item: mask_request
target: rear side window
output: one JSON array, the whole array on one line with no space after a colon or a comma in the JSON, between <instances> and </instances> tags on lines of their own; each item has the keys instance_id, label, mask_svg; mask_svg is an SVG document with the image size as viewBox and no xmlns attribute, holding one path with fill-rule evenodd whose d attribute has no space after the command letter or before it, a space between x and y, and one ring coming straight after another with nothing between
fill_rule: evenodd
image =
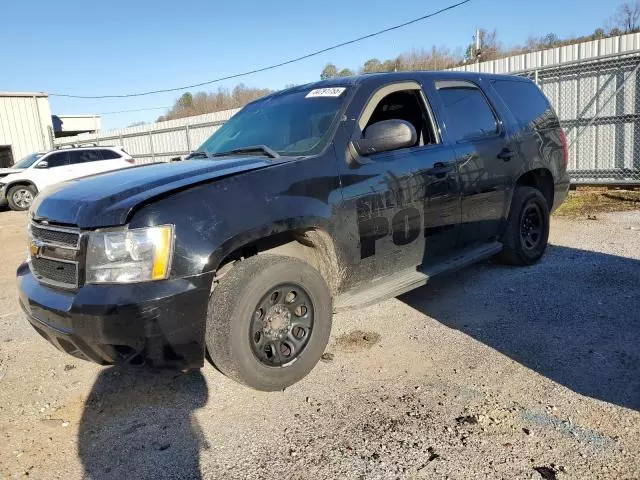
<instances>
[{"instance_id":1,"label":"rear side window","mask_svg":"<svg viewBox=\"0 0 640 480\"><path fill-rule=\"evenodd\" d=\"M499 95L505 102L520 124L526 125L534 121L547 112L550 108L550 104L544 95L534 83L521 81L496 80L492 82L493 86Z\"/></svg>"},{"instance_id":2,"label":"rear side window","mask_svg":"<svg viewBox=\"0 0 640 480\"><path fill-rule=\"evenodd\" d=\"M120 155L114 151L105 149L100 151L103 160L117 159L122 157Z\"/></svg>"},{"instance_id":3,"label":"rear side window","mask_svg":"<svg viewBox=\"0 0 640 480\"><path fill-rule=\"evenodd\" d=\"M72 164L87 163L95 161L103 160L98 150L78 150L69 152L70 159L70 163Z\"/></svg>"},{"instance_id":4,"label":"rear side window","mask_svg":"<svg viewBox=\"0 0 640 480\"><path fill-rule=\"evenodd\" d=\"M48 168L63 166L68 164L67 152L61 152L59 153L54 153L48 156L44 160L47 162Z\"/></svg>"},{"instance_id":5,"label":"rear side window","mask_svg":"<svg viewBox=\"0 0 640 480\"><path fill-rule=\"evenodd\" d=\"M445 81L436 83L437 92L443 102L447 117L447 130L452 138L456 141L463 141L495 134L498 130L498 123L492 109L481 90L471 83L457 81L453 82Z\"/></svg>"}]
</instances>

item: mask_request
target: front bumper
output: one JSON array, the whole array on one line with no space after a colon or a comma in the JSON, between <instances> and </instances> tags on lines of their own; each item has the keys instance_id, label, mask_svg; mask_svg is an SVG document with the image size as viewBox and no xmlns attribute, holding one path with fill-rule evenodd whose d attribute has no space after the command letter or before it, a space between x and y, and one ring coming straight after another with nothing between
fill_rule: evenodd
<instances>
[{"instance_id":1,"label":"front bumper","mask_svg":"<svg viewBox=\"0 0 640 480\"><path fill-rule=\"evenodd\" d=\"M23 263L17 270L19 302L29 321L38 333L59 349L73 356L101 364L129 363L186 368L199 368L204 364L206 314L212 278L212 273L186 278L126 285L85 285L73 292L56 289L40 284L30 271L27 264Z\"/></svg>"}]
</instances>

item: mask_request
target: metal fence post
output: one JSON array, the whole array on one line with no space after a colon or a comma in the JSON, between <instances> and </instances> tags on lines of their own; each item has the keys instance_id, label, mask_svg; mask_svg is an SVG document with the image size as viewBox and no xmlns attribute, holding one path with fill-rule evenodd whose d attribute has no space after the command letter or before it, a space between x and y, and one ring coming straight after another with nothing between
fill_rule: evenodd
<instances>
[{"instance_id":1,"label":"metal fence post","mask_svg":"<svg viewBox=\"0 0 640 480\"><path fill-rule=\"evenodd\" d=\"M150 151L152 159L152 163L153 162L155 161L155 154L153 144L153 139L152 132L150 129L148 133L150 147Z\"/></svg>"},{"instance_id":2,"label":"metal fence post","mask_svg":"<svg viewBox=\"0 0 640 480\"><path fill-rule=\"evenodd\" d=\"M186 125L185 128L186 140L187 148L188 152L191 152L191 147L190 134L189 125Z\"/></svg>"}]
</instances>

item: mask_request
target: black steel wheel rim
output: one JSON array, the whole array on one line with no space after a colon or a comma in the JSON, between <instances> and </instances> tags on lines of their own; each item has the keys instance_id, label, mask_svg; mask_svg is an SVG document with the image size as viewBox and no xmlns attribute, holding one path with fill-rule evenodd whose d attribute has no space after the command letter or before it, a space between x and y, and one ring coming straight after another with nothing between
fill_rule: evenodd
<instances>
[{"instance_id":1,"label":"black steel wheel rim","mask_svg":"<svg viewBox=\"0 0 640 480\"><path fill-rule=\"evenodd\" d=\"M528 250L533 250L537 248L541 242L544 222L541 208L537 203L531 202L524 208L520 224L520 235L522 247Z\"/></svg>"},{"instance_id":2,"label":"black steel wheel rim","mask_svg":"<svg viewBox=\"0 0 640 480\"><path fill-rule=\"evenodd\" d=\"M313 330L314 314L313 304L307 291L299 285L293 284L281 284L270 289L261 299L254 308L250 324L249 339L253 353L260 362L267 366L274 367L282 367L296 360L309 342Z\"/></svg>"}]
</instances>

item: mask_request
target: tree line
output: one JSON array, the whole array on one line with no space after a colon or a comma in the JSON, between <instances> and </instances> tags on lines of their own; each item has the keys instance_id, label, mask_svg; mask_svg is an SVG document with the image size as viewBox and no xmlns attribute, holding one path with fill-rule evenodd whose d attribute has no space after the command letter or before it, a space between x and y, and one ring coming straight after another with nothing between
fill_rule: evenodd
<instances>
[{"instance_id":1,"label":"tree line","mask_svg":"<svg viewBox=\"0 0 640 480\"><path fill-rule=\"evenodd\" d=\"M241 83L231 90L224 88L218 88L218 90L213 92L206 92L202 91L195 94L188 92L179 97L174 104L165 115L160 116L156 121L162 121L198 115L241 107L254 100L272 93L272 90L265 88L256 88L248 87Z\"/></svg>"},{"instance_id":2,"label":"tree line","mask_svg":"<svg viewBox=\"0 0 640 480\"><path fill-rule=\"evenodd\" d=\"M433 47L429 49L417 49L403 53L394 58L382 60L373 57L355 70L348 68L339 68L333 63L326 64L320 75L321 79L351 76L357 73L427 70L442 70L479 61L487 61L530 52L616 36L640 31L640 0L624 3L617 8L611 18L606 21L604 26L595 30L591 35L561 39L554 33L528 38L524 44L506 48L499 39L496 30L480 29L478 42L471 43L466 49L454 50L443 47ZM272 93L270 89L248 87L241 83L231 90L224 88L211 92L186 93L179 97L165 115L160 116L157 121L169 120L241 107L256 99ZM480 49L476 49L476 43L480 44Z\"/></svg>"}]
</instances>

